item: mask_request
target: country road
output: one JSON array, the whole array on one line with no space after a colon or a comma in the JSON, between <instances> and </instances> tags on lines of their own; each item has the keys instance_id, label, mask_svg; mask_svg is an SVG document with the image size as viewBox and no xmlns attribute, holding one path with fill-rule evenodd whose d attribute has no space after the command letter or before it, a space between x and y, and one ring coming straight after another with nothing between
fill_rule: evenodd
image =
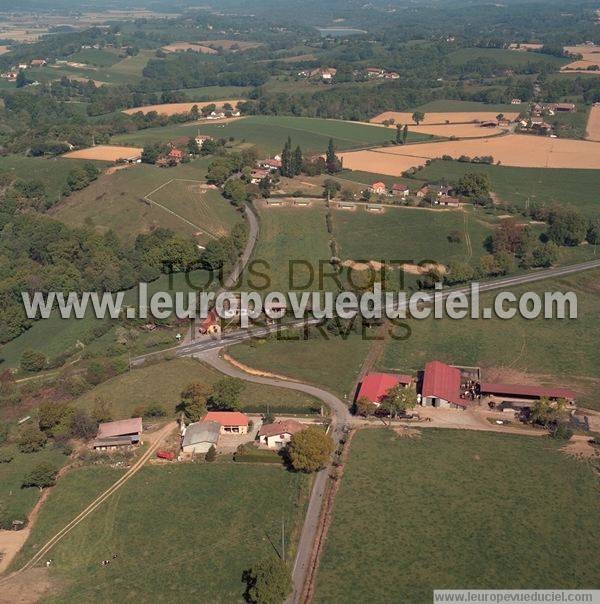
<instances>
[{"instance_id":1,"label":"country road","mask_svg":"<svg viewBox=\"0 0 600 604\"><path fill-rule=\"evenodd\" d=\"M17 570L4 577L0 578L0 586L4 584L14 577L22 573L35 565L41 561L59 541L63 539L68 533L86 518L119 489L131 479L144 465L157 449L160 444L168 435L174 431L177 425L176 423L170 422L157 433L150 444L148 448L123 476L89 504L86 508L42 546L29 561Z\"/></svg>"},{"instance_id":2,"label":"country road","mask_svg":"<svg viewBox=\"0 0 600 604\"><path fill-rule=\"evenodd\" d=\"M335 443L344 435L344 429L352 423L353 419L346 404L340 399L329 392L318 387L298 382L248 374L219 357L219 351L215 349L193 355L225 375L260 384L301 391L320 399L331 409L331 435ZM329 465L317 473L314 480L292 572L292 577L294 588L293 594L288 601L291 604L298 604L304 591L312 557L313 549L318 530L320 515L327 484L328 476L331 466Z\"/></svg>"}]
</instances>

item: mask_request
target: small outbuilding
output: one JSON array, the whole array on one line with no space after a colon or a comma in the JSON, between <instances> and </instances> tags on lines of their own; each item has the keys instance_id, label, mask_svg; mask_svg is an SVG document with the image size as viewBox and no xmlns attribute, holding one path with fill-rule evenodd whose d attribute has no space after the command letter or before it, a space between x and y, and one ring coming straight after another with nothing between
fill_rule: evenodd
<instances>
[{"instance_id":1,"label":"small outbuilding","mask_svg":"<svg viewBox=\"0 0 600 604\"><path fill-rule=\"evenodd\" d=\"M108 450L120 447L135 445L140 443L142 431L142 417L123 420L100 423L98 429L97 438L92 442L92 447L97 450Z\"/></svg>"},{"instance_id":2,"label":"small outbuilding","mask_svg":"<svg viewBox=\"0 0 600 604\"><path fill-rule=\"evenodd\" d=\"M207 453L211 446L216 446L218 442L221 426L218 422L202 420L203 421L190 424L186 427L181 446L183 453Z\"/></svg>"}]
</instances>

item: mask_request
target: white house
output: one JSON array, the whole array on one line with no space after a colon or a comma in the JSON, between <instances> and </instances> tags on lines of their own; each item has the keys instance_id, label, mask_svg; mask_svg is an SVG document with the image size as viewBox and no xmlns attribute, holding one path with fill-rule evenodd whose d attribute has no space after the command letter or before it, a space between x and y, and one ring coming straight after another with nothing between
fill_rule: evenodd
<instances>
[{"instance_id":1,"label":"white house","mask_svg":"<svg viewBox=\"0 0 600 604\"><path fill-rule=\"evenodd\" d=\"M277 422L270 424L263 424L258 433L259 444L272 449L279 449L286 445L291 439L292 435L297 433L305 429L305 425L295 420L287 420L285 421Z\"/></svg>"}]
</instances>

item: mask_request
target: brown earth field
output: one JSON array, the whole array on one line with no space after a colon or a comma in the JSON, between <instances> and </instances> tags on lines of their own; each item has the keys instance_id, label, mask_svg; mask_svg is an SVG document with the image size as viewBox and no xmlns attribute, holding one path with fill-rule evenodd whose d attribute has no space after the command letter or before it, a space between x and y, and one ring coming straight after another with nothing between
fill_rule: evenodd
<instances>
[{"instance_id":1,"label":"brown earth field","mask_svg":"<svg viewBox=\"0 0 600 604\"><path fill-rule=\"evenodd\" d=\"M203 45L198 43L176 42L162 47L162 50L168 52L184 52L190 50L206 54L217 54L217 51L212 48Z\"/></svg>"},{"instance_id":2,"label":"brown earth field","mask_svg":"<svg viewBox=\"0 0 600 604\"><path fill-rule=\"evenodd\" d=\"M543 46L542 44L532 43L513 43L508 46L509 50L522 51L535 50L540 50Z\"/></svg>"},{"instance_id":3,"label":"brown earth field","mask_svg":"<svg viewBox=\"0 0 600 604\"><path fill-rule=\"evenodd\" d=\"M470 157L483 156L492 156L494 163L517 167L600 169L600 144L596 142L554 138L529 135L508 135L489 138L417 144L395 147L383 147L366 151L341 153L345 167L353 170L370 171L399 177L408 168L424 164L427 159L439 158L446 155L456 159L463 155Z\"/></svg>"},{"instance_id":4,"label":"brown earth field","mask_svg":"<svg viewBox=\"0 0 600 604\"><path fill-rule=\"evenodd\" d=\"M169 103L136 107L124 110L123 113L132 114L139 112L146 114L152 111L156 111L158 114L167 115L172 115L182 113L188 113L195 104L200 109L214 103L218 109L221 109L225 103L230 103L234 108L240 101L240 99L232 99L229 100L202 102Z\"/></svg>"},{"instance_id":5,"label":"brown earth field","mask_svg":"<svg viewBox=\"0 0 600 604\"><path fill-rule=\"evenodd\" d=\"M600 105L592 107L589 115L586 130L586 139L593 141L600 141Z\"/></svg>"},{"instance_id":6,"label":"brown earth field","mask_svg":"<svg viewBox=\"0 0 600 604\"><path fill-rule=\"evenodd\" d=\"M104 145L97 145L97 146L65 153L62 157L75 159L98 160L115 162L120 159L125 159L141 155L142 149L135 147Z\"/></svg>"},{"instance_id":7,"label":"brown earth field","mask_svg":"<svg viewBox=\"0 0 600 604\"><path fill-rule=\"evenodd\" d=\"M409 127L410 132L417 133L428 134L448 138L454 137L459 138L479 138L493 136L501 134L507 130L496 127L482 127L481 125L470 123L472 124L449 124L413 125ZM394 124L388 128L395 128Z\"/></svg>"},{"instance_id":8,"label":"brown earth field","mask_svg":"<svg viewBox=\"0 0 600 604\"><path fill-rule=\"evenodd\" d=\"M571 54L580 54L583 58L568 64L561 68L561 71L585 70L589 67L593 65L600 67L600 46L589 46L581 45L579 46L571 46L565 47L565 51ZM600 75L600 71L599 70L596 74Z\"/></svg>"},{"instance_id":9,"label":"brown earth field","mask_svg":"<svg viewBox=\"0 0 600 604\"><path fill-rule=\"evenodd\" d=\"M443 124L466 124L476 122L481 122L491 120L495 120L499 112L482 112L425 112L425 118L421 123L422 125ZM385 120L392 119L401 124L416 125L412 118L412 112L396 112L390 111L379 114L370 120L373 123L380 123ZM508 119L514 120L520 113L519 112L504 112L504 116Z\"/></svg>"},{"instance_id":10,"label":"brown earth field","mask_svg":"<svg viewBox=\"0 0 600 604\"><path fill-rule=\"evenodd\" d=\"M199 44L216 48L224 50L231 50L235 46L239 48L242 51L257 47L262 46L262 43L257 42L245 41L233 39L219 39L215 40L208 40L200 41Z\"/></svg>"}]
</instances>

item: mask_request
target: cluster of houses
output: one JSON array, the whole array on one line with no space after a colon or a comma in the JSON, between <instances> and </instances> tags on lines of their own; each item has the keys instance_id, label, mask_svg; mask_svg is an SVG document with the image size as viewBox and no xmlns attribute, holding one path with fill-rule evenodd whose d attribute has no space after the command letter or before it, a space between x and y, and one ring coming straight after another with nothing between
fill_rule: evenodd
<instances>
[{"instance_id":1,"label":"cluster of houses","mask_svg":"<svg viewBox=\"0 0 600 604\"><path fill-rule=\"evenodd\" d=\"M196 454L206 454L212 446L217 447L222 437L249 435L252 428L251 420L246 414L236 411L209 411L201 420L187 425L182 421L180 425L181 453L184 458ZM113 451L136 446L142 443L142 417L103 423L99 425L98 435L91 445L95 451ZM298 421L290 419L261 425L256 434L255 439L258 447L277 450L287 445L294 434L303 430L308 426Z\"/></svg>"},{"instance_id":2,"label":"cluster of houses","mask_svg":"<svg viewBox=\"0 0 600 604\"><path fill-rule=\"evenodd\" d=\"M34 59L27 63L21 63L13 66L8 70L4 72L0 73L0 78L8 80L10 82L16 81L17 77L19 71L25 70L30 67L32 68L45 66L48 62L44 59Z\"/></svg>"},{"instance_id":3,"label":"cluster of houses","mask_svg":"<svg viewBox=\"0 0 600 604\"><path fill-rule=\"evenodd\" d=\"M281 156L276 154L273 158L269 158L258 161L256 167L251 171L250 178L252 184L258 184L265 178L271 174L278 171L282 167Z\"/></svg>"},{"instance_id":4,"label":"cluster of houses","mask_svg":"<svg viewBox=\"0 0 600 604\"><path fill-rule=\"evenodd\" d=\"M335 76L337 72L337 68L326 68L321 67L317 68L311 69L306 69L298 72L297 76L311 79L320 77L323 81L327 82L331 82Z\"/></svg>"},{"instance_id":5,"label":"cluster of houses","mask_svg":"<svg viewBox=\"0 0 600 604\"><path fill-rule=\"evenodd\" d=\"M447 207L460 207L462 204L460 200L454 196L452 187L441 185L425 184L416 192L415 196L420 199L428 199L432 204ZM410 189L406 184L395 183L389 188L383 181L378 181L370 184L369 191L373 194L383 196L387 196L404 199L408 198L410 194Z\"/></svg>"},{"instance_id":6,"label":"cluster of houses","mask_svg":"<svg viewBox=\"0 0 600 604\"><path fill-rule=\"evenodd\" d=\"M536 103L531 106L529 117L521 119L518 124L521 131L544 135L555 136L554 127L546 121L546 117L551 117L559 113L571 113L576 111L576 105L572 103Z\"/></svg>"},{"instance_id":7,"label":"cluster of houses","mask_svg":"<svg viewBox=\"0 0 600 604\"><path fill-rule=\"evenodd\" d=\"M572 389L561 387L549 387L481 381L478 369L452 366L437 360L433 360L427 363L422 371L414 378L410 375L386 373L368 373L363 379L357 391L356 400L365 398L376 407L380 406L383 400L390 390L400 385L406 388L415 388L418 405L439 408L450 408L464 410L473 405L484 403L501 410L521 411L531 407L538 399L547 398L552 401L563 399L570 405L574 405L576 394Z\"/></svg>"},{"instance_id":8,"label":"cluster of houses","mask_svg":"<svg viewBox=\"0 0 600 604\"><path fill-rule=\"evenodd\" d=\"M400 78L400 75L396 72L392 71L388 71L384 69L376 67L368 67L363 72L359 71L355 71L354 74L355 76L359 76L365 73L368 79L379 79L396 80Z\"/></svg>"},{"instance_id":9,"label":"cluster of houses","mask_svg":"<svg viewBox=\"0 0 600 604\"><path fill-rule=\"evenodd\" d=\"M182 150L173 143L171 143L169 151L160 156L156 161L156 165L162 167L172 167L177 165L188 155L187 151ZM195 142L200 150L206 141L214 138L208 135L202 135L198 134L195 138Z\"/></svg>"}]
</instances>

